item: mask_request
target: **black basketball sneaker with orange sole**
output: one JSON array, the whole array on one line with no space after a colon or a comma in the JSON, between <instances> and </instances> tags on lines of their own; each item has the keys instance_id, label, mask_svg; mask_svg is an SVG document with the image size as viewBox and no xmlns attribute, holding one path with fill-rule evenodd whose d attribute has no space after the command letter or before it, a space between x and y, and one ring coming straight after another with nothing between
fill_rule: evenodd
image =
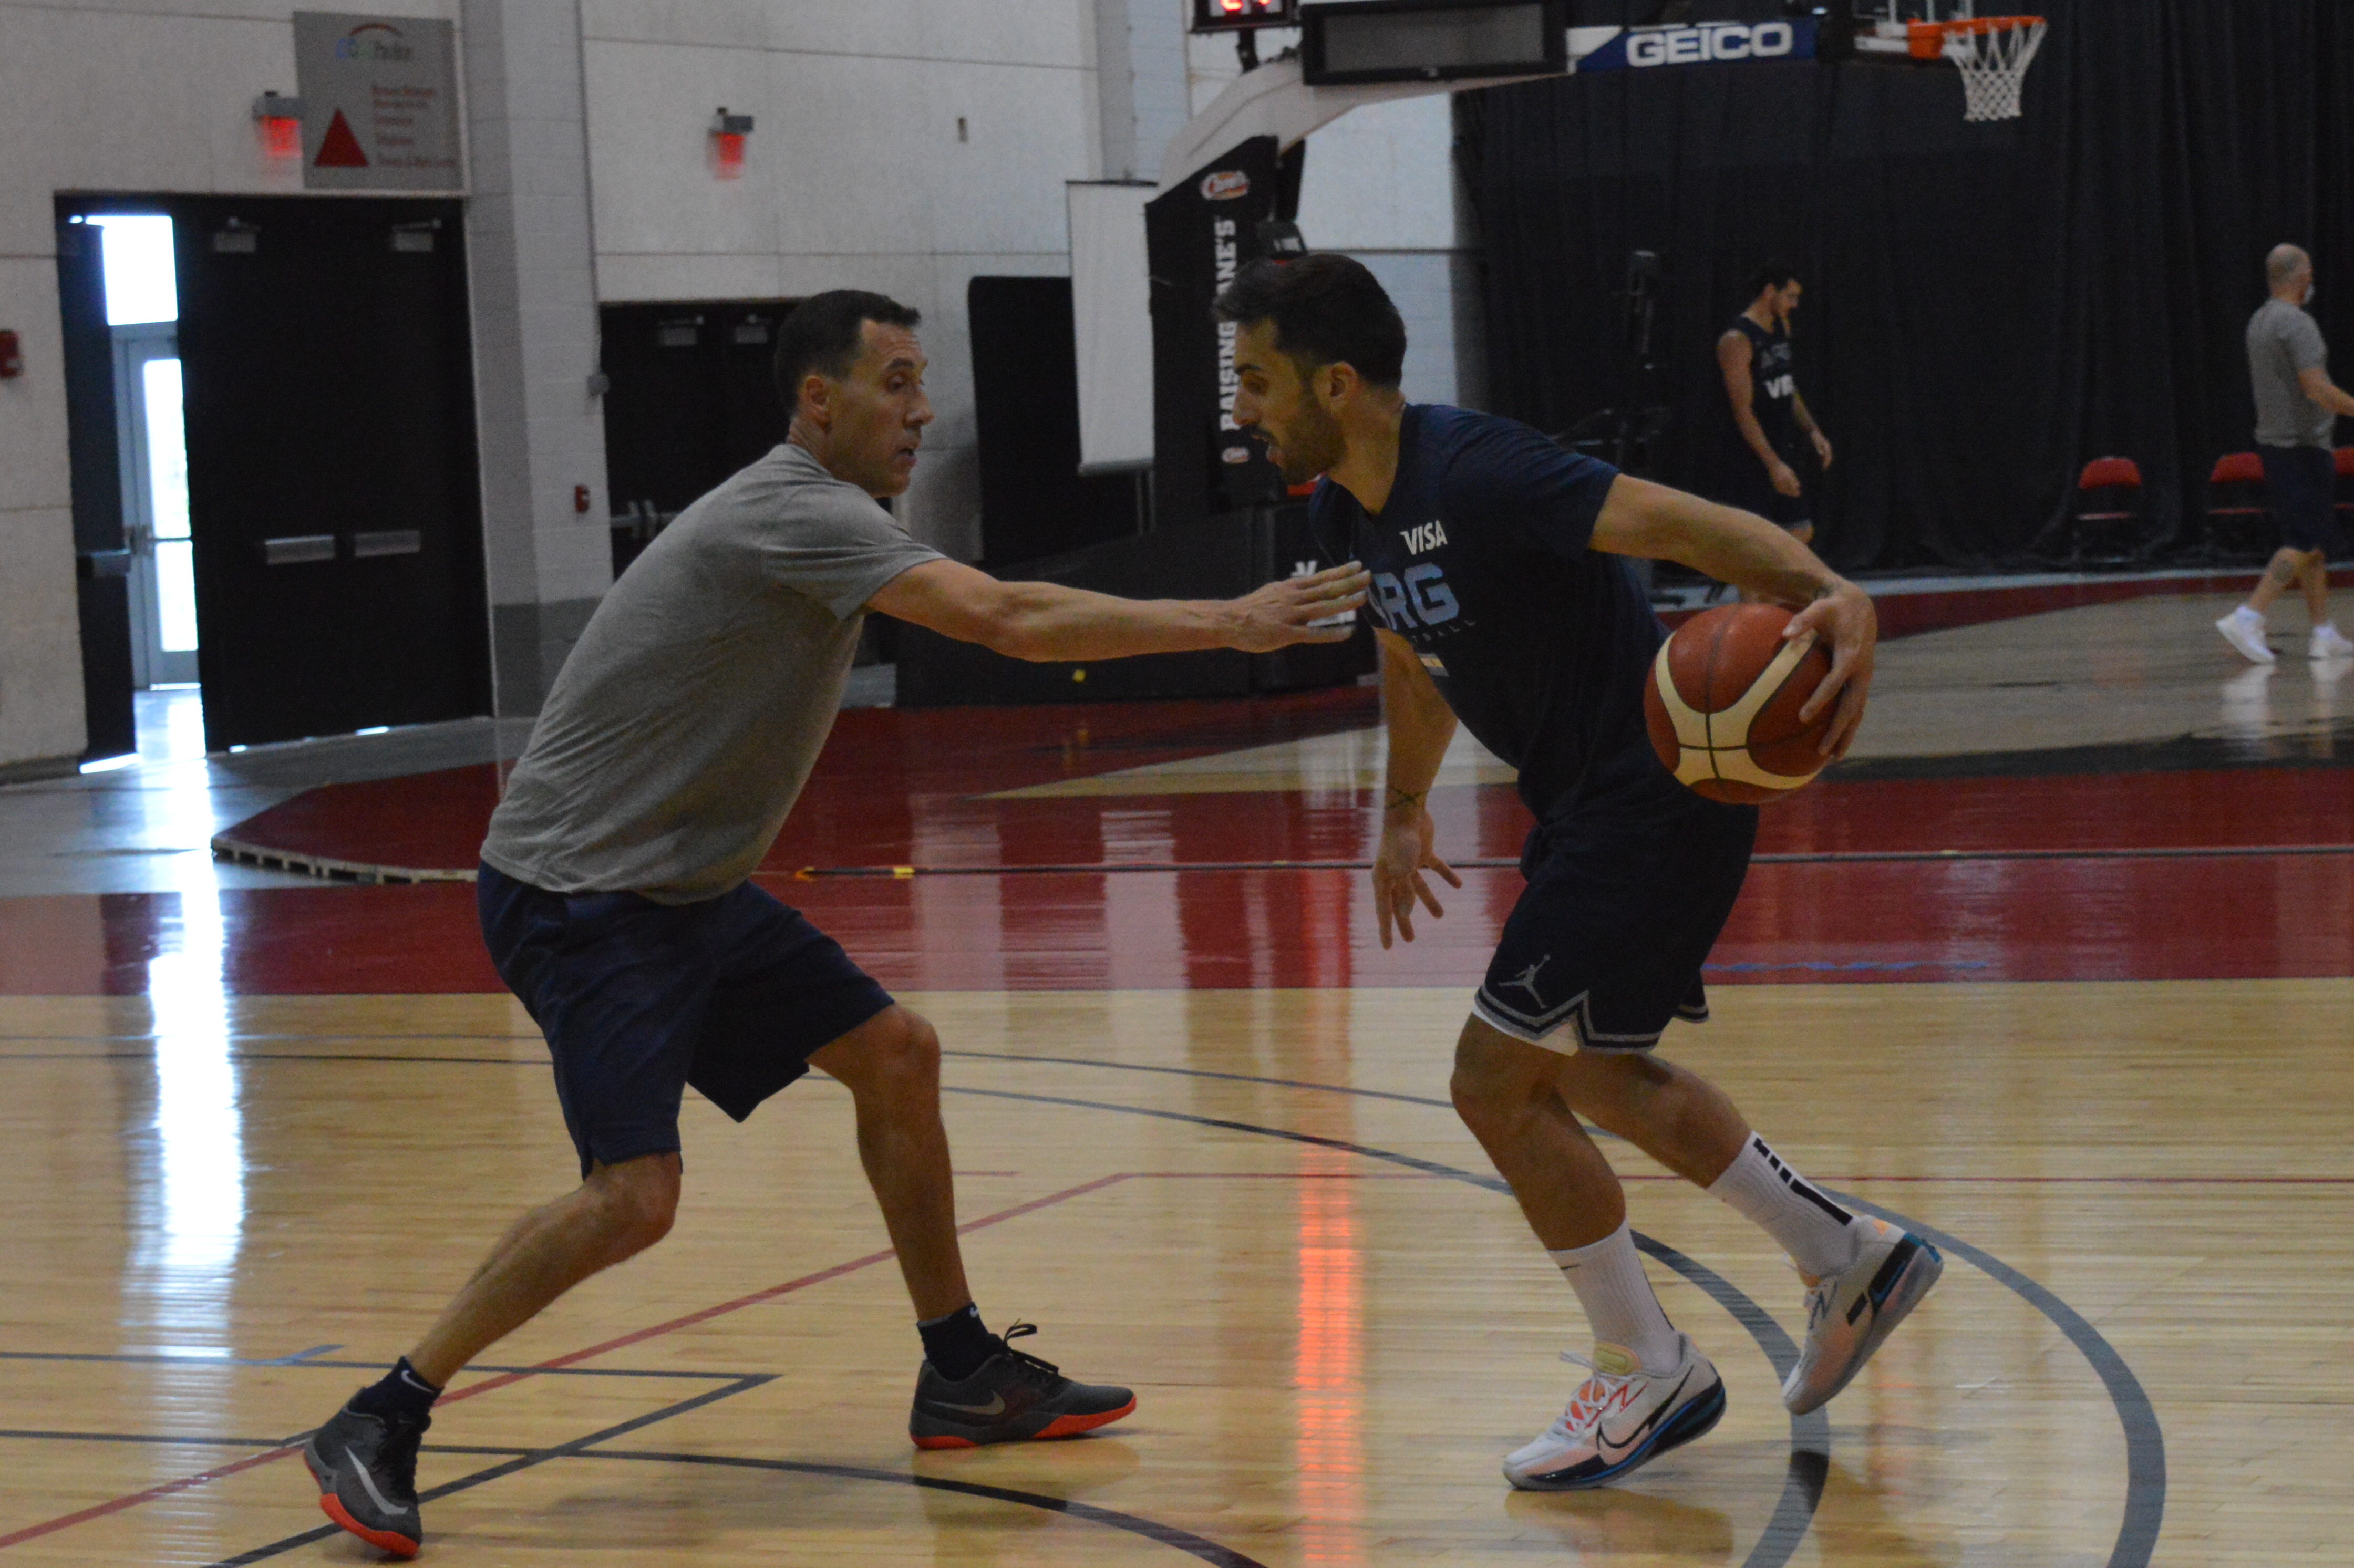
<instances>
[{"instance_id":1,"label":"black basketball sneaker with orange sole","mask_svg":"<svg viewBox=\"0 0 2354 1568\"><path fill-rule=\"evenodd\" d=\"M1135 1395L1127 1388L1081 1383L1063 1376L1055 1365L1006 1345L965 1380L951 1383L927 1360L921 1370L910 1415L910 1437L920 1449L943 1449L1073 1436L1119 1420L1136 1410ZM1002 1343L1036 1333L1035 1326L1017 1322L1006 1328Z\"/></svg>"},{"instance_id":2,"label":"black basketball sneaker with orange sole","mask_svg":"<svg viewBox=\"0 0 2354 1568\"><path fill-rule=\"evenodd\" d=\"M303 1448L303 1459L319 1485L322 1511L342 1528L383 1551L404 1559L416 1557L424 1540L414 1479L419 1446L430 1417L412 1422L366 1414L347 1405L310 1436Z\"/></svg>"}]
</instances>

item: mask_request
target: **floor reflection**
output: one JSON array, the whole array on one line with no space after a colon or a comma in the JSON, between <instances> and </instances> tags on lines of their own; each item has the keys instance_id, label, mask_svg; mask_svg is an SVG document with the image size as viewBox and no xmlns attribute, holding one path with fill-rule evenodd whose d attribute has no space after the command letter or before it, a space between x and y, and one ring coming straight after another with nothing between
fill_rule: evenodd
<instances>
[{"instance_id":1,"label":"floor reflection","mask_svg":"<svg viewBox=\"0 0 2354 1568\"><path fill-rule=\"evenodd\" d=\"M133 1186L137 1224L123 1294L123 1330L148 1349L224 1353L231 1344L229 1311L247 1203L239 1069L231 1055L228 991L223 971L228 940L220 896L208 856L178 856L173 864L179 885L177 930L159 932L161 949L147 960L147 998L154 1037L154 1114L151 1136L136 1144ZM155 824L168 832L202 835L208 828L207 806L200 791L158 790L152 810L167 820ZM201 708L188 703L175 712L193 710L200 747Z\"/></svg>"},{"instance_id":2,"label":"floor reflection","mask_svg":"<svg viewBox=\"0 0 2354 1568\"><path fill-rule=\"evenodd\" d=\"M1303 1533L1303 1563L1352 1564L1363 1563L1364 1478L1363 1370L1363 1269L1351 1159L1336 1150L1311 1149L1305 1150L1298 1209L1299 1307L1294 1375L1298 1414L1295 1467Z\"/></svg>"}]
</instances>

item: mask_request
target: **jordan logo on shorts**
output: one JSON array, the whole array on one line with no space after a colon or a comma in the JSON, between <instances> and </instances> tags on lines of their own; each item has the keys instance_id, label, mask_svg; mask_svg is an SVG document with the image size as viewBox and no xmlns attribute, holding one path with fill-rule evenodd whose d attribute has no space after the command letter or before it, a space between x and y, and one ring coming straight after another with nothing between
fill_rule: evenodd
<instances>
[{"instance_id":1,"label":"jordan logo on shorts","mask_svg":"<svg viewBox=\"0 0 2354 1568\"><path fill-rule=\"evenodd\" d=\"M1500 983L1500 987L1511 987L1526 990L1535 1006L1542 1009L1544 1005L1534 979L1543 964L1550 961L1549 954L1531 965L1517 977Z\"/></svg>"}]
</instances>

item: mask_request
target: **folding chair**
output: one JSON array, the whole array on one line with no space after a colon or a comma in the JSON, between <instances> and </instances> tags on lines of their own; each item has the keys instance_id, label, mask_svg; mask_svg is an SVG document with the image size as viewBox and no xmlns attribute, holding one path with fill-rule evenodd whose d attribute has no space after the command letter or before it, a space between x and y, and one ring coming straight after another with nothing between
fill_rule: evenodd
<instances>
[{"instance_id":1,"label":"folding chair","mask_svg":"<svg viewBox=\"0 0 2354 1568\"><path fill-rule=\"evenodd\" d=\"M2264 473L2260 456L2253 450L2225 454L2218 459L2208 478L2209 495L2203 536L2188 557L2203 564L2238 560L2270 553L2269 510L2264 493Z\"/></svg>"}]
</instances>

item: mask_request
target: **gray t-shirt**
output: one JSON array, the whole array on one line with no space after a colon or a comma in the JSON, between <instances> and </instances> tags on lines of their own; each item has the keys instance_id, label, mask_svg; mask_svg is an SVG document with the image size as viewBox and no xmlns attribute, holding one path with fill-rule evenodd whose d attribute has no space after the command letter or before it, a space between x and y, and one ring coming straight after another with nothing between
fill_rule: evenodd
<instances>
[{"instance_id":1,"label":"gray t-shirt","mask_svg":"<svg viewBox=\"0 0 2354 1568\"><path fill-rule=\"evenodd\" d=\"M2326 367L2327 347L2317 325L2303 309L2274 297L2257 310L2247 325L2246 339L2257 418L2253 439L2260 446L2331 448L2335 420L2334 411L2308 397L2297 378L2306 368Z\"/></svg>"},{"instance_id":2,"label":"gray t-shirt","mask_svg":"<svg viewBox=\"0 0 2354 1568\"><path fill-rule=\"evenodd\" d=\"M557 893L632 891L666 905L720 896L746 880L775 841L835 719L868 600L893 579L939 553L912 539L870 495L832 476L803 448L782 444L684 511L615 583L564 664L491 823L482 859L505 874Z\"/></svg>"}]
</instances>

